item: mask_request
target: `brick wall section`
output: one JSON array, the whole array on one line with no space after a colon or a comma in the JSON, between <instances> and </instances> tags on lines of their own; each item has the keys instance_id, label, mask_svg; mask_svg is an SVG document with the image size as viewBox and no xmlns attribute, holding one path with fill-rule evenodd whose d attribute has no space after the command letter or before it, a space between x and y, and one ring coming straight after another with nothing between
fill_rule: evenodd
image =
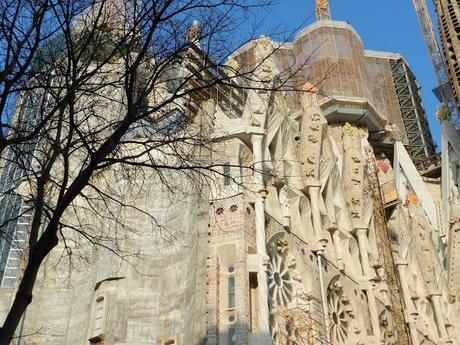
<instances>
[{"instance_id":1,"label":"brick wall section","mask_svg":"<svg viewBox=\"0 0 460 345\"><path fill-rule=\"evenodd\" d=\"M253 207L245 201L243 195L238 195L230 198L215 201L210 205L209 216L208 247L207 260L207 293L207 345L217 345L219 337L219 292L219 274L218 247L224 244L234 244L236 248L235 278L236 284L235 290L236 320L236 331L237 345L244 345L248 343L249 329L250 322L249 277L246 267L246 257L249 246L255 248L255 215Z\"/></svg>"}]
</instances>

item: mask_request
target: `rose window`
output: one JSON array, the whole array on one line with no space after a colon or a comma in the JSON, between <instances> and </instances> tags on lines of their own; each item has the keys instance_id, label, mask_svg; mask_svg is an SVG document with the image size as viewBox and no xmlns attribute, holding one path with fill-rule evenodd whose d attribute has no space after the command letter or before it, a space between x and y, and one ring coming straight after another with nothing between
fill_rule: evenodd
<instances>
[{"instance_id":1,"label":"rose window","mask_svg":"<svg viewBox=\"0 0 460 345\"><path fill-rule=\"evenodd\" d=\"M287 259L277 253L271 257L268 267L269 293L271 302L279 305L284 306L288 304L292 299L293 287L293 283L291 275L289 262L284 261Z\"/></svg>"},{"instance_id":2,"label":"rose window","mask_svg":"<svg viewBox=\"0 0 460 345\"><path fill-rule=\"evenodd\" d=\"M329 314L330 322L329 320L330 327L331 337L340 343L344 343L347 338L350 321L349 318L349 303L347 298L343 294L343 290L340 282L338 281L328 288L328 306Z\"/></svg>"}]
</instances>

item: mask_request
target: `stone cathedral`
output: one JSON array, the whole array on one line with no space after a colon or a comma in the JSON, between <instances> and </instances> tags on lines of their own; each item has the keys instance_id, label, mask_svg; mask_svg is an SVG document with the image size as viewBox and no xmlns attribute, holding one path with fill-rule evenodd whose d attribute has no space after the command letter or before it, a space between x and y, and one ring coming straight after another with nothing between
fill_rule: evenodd
<instances>
[{"instance_id":1,"label":"stone cathedral","mask_svg":"<svg viewBox=\"0 0 460 345\"><path fill-rule=\"evenodd\" d=\"M280 44L265 36L241 46L227 61L232 70L245 71L257 66L258 80L281 83L283 74L294 68L300 71L288 80L289 86L298 91L268 92L251 88L240 100L239 111L233 111L220 100L208 99L201 105L214 120L208 124L209 135L218 139L210 157L224 169L217 182L203 193L184 183L184 194L175 199L152 173L149 183L136 190L112 173L113 180L126 199L161 221L168 233L152 232L148 217L123 211L118 216L137 230L122 245L134 247L139 254L129 264L103 249L91 249L85 262L70 271L60 259L62 247L53 251L40 271L33 301L22 320L18 335L30 335L21 339L21 344L104 345L285 345L332 344L336 345L399 344L427 345L460 344L460 273L456 256L460 255L460 207L456 185L452 183L450 203L441 204L441 168L434 157L435 148L418 92L419 87L407 61L398 54L365 50L357 32L347 23L322 19L300 32L292 42ZM0 291L0 315L5 316L14 293L13 253L10 249ZM98 226L115 229L116 225L100 222ZM254 166L250 174L240 166Z\"/></svg>"}]
</instances>

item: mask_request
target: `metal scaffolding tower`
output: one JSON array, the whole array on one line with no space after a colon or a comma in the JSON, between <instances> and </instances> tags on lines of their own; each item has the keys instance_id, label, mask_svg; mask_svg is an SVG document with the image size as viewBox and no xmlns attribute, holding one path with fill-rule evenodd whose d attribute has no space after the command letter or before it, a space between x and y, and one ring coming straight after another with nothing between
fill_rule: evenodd
<instances>
[{"instance_id":1,"label":"metal scaffolding tower","mask_svg":"<svg viewBox=\"0 0 460 345\"><path fill-rule=\"evenodd\" d=\"M416 160L420 160L432 157L435 153L435 145L429 127L425 112L423 108L421 99L418 91L419 87L413 74L403 59L391 59L390 64L395 87L408 141L407 146L412 159Z\"/></svg>"}]
</instances>

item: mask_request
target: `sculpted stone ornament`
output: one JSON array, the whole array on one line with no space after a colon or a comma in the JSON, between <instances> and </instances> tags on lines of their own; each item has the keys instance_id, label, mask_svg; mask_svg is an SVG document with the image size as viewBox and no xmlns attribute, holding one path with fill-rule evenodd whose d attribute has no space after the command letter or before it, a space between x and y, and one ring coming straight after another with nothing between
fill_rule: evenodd
<instances>
[{"instance_id":1,"label":"sculpted stone ornament","mask_svg":"<svg viewBox=\"0 0 460 345\"><path fill-rule=\"evenodd\" d=\"M354 314L348 297L344 293L342 283L337 279L330 284L327 290L327 295L330 324L330 330L333 343L344 344L347 340L351 331L355 332L359 329L353 329L352 324L352 319L354 319Z\"/></svg>"},{"instance_id":2,"label":"sculpted stone ornament","mask_svg":"<svg viewBox=\"0 0 460 345\"><path fill-rule=\"evenodd\" d=\"M316 95L308 92L305 92L302 96L302 117L300 127L299 158L301 165L302 173L304 180L305 187L311 184L310 181L318 180L319 176L320 162L324 129L327 122L320 114L321 112L318 105Z\"/></svg>"},{"instance_id":3,"label":"sculpted stone ornament","mask_svg":"<svg viewBox=\"0 0 460 345\"><path fill-rule=\"evenodd\" d=\"M383 344L388 345L396 345L397 343L396 335L394 330L394 326L393 319L390 312L386 309L380 313L379 318L379 324L381 333L383 337Z\"/></svg>"},{"instance_id":4,"label":"sculpted stone ornament","mask_svg":"<svg viewBox=\"0 0 460 345\"><path fill-rule=\"evenodd\" d=\"M231 77L235 76L238 72L240 67L238 62L235 59L231 58L226 62L225 70L227 74Z\"/></svg>"},{"instance_id":5,"label":"sculpted stone ornament","mask_svg":"<svg viewBox=\"0 0 460 345\"><path fill-rule=\"evenodd\" d=\"M279 200L281 207L282 214L282 218L281 221L283 226L286 230L290 229L291 224L290 223L290 218L289 201L288 188L287 186L283 186L280 191L279 194Z\"/></svg>"},{"instance_id":6,"label":"sculpted stone ornament","mask_svg":"<svg viewBox=\"0 0 460 345\"><path fill-rule=\"evenodd\" d=\"M202 30L199 21L195 20L194 20L189 28L188 27L187 34L187 42L192 43L199 43L199 42L201 38Z\"/></svg>"},{"instance_id":7,"label":"sculpted stone ornament","mask_svg":"<svg viewBox=\"0 0 460 345\"><path fill-rule=\"evenodd\" d=\"M450 111L446 105L444 104L442 104L437 108L436 113L436 117L440 123L441 122L447 120L450 118Z\"/></svg>"},{"instance_id":8,"label":"sculpted stone ornament","mask_svg":"<svg viewBox=\"0 0 460 345\"><path fill-rule=\"evenodd\" d=\"M393 142L402 141L404 136L400 129L399 128L396 124L387 124L385 127L385 133L388 138Z\"/></svg>"},{"instance_id":9,"label":"sculpted stone ornament","mask_svg":"<svg viewBox=\"0 0 460 345\"><path fill-rule=\"evenodd\" d=\"M250 90L248 98L249 98L251 115L250 116L250 125L258 127L263 127L266 120L267 107L269 103L268 95L268 91L271 87L270 83L277 72L272 60L271 55L273 51L273 46L270 40L264 36L260 36L262 37L256 41L255 57L257 61L263 61L254 72L255 76L252 86L258 91Z\"/></svg>"},{"instance_id":10,"label":"sculpted stone ornament","mask_svg":"<svg viewBox=\"0 0 460 345\"><path fill-rule=\"evenodd\" d=\"M364 200L364 188L363 184L364 178L364 171L363 158L361 152L360 130L356 127L348 123L345 123L342 128L343 134L344 156L343 176L350 180L350 183L344 185L346 201L353 222L355 226L359 226L363 214Z\"/></svg>"},{"instance_id":11,"label":"sculpted stone ornament","mask_svg":"<svg viewBox=\"0 0 460 345\"><path fill-rule=\"evenodd\" d=\"M356 127L353 127L350 123L346 122L343 127L343 133L349 137L354 138L356 135L358 131Z\"/></svg>"}]
</instances>

